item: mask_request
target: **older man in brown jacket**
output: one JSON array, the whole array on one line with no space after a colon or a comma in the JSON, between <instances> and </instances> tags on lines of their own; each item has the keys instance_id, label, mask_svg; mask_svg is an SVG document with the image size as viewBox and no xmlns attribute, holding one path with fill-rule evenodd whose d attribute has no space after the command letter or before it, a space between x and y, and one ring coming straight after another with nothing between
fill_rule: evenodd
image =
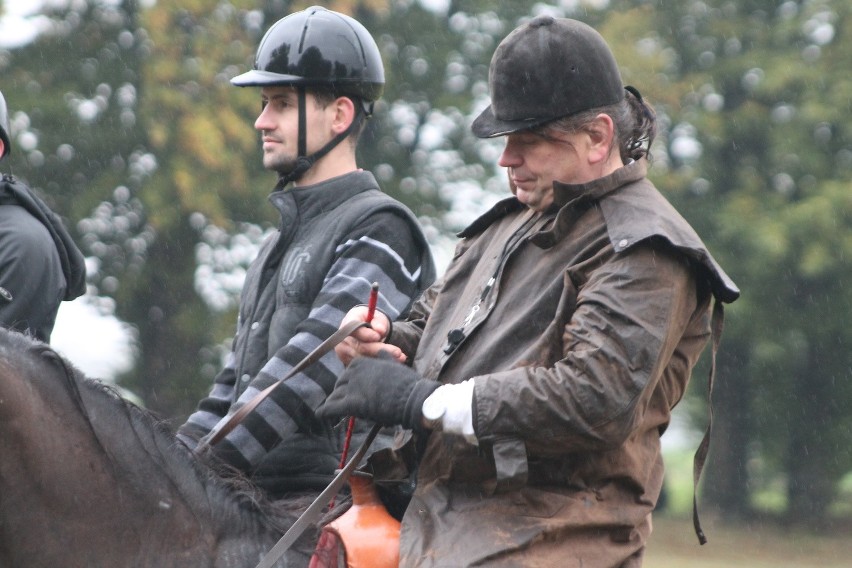
<instances>
[{"instance_id":1,"label":"older man in brown jacket","mask_svg":"<svg viewBox=\"0 0 852 568\"><path fill-rule=\"evenodd\" d=\"M609 47L595 31L578 21L540 17L516 29L497 47L490 69L491 104L472 125L480 137L507 136L499 164L507 168L512 194L468 227L445 276L424 294L405 321L392 324L378 314L372 325L338 348L338 356L349 365L321 412L326 416L354 415L411 428L422 443L414 495L402 518L401 566L640 567L664 475L659 438L669 424L671 411L683 395L693 367L711 335L711 311L720 330L722 302L735 301L739 292L688 224L646 179L647 153L655 131L654 112L633 87L624 87ZM365 310L356 307L346 319L365 319Z\"/></svg>"}]
</instances>

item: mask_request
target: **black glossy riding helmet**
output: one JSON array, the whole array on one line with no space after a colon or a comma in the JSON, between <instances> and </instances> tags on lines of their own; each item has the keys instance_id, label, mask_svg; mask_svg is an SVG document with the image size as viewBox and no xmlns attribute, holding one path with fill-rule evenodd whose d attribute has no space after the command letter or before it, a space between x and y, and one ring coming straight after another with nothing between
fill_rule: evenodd
<instances>
[{"instance_id":1,"label":"black glossy riding helmet","mask_svg":"<svg viewBox=\"0 0 852 568\"><path fill-rule=\"evenodd\" d=\"M367 103L371 103L381 96L385 83L382 59L376 42L362 24L350 17L318 6L314 6L281 19L266 32L257 50L254 69L232 79L232 85L243 86L285 85L325 87L337 94L355 97ZM373 105L365 103L365 112L371 113Z\"/></svg>"},{"instance_id":2,"label":"black glossy riding helmet","mask_svg":"<svg viewBox=\"0 0 852 568\"><path fill-rule=\"evenodd\" d=\"M258 86L291 85L297 89L299 110L298 156L294 170L281 173L281 182L285 184L298 179L320 159L358 128L364 118L372 115L374 102L382 95L384 84L384 70L378 46L368 31L352 17L317 6L289 15L275 23L265 34L257 50L254 69L231 79L231 83L239 87ZM334 138L318 151L307 157L306 113L305 92L313 87L330 91L335 94L352 98L357 112L349 128Z\"/></svg>"},{"instance_id":3,"label":"black glossy riding helmet","mask_svg":"<svg viewBox=\"0 0 852 568\"><path fill-rule=\"evenodd\" d=\"M0 91L0 137L4 144L4 150L0 158L4 157L11 153L10 126L7 107L4 97Z\"/></svg>"},{"instance_id":4,"label":"black glossy riding helmet","mask_svg":"<svg viewBox=\"0 0 852 568\"><path fill-rule=\"evenodd\" d=\"M624 98L624 89L619 70L611 50L598 32L584 23L571 19L540 16L513 30L498 46L492 58L489 70L489 85L491 104L472 123L472 132L480 138L496 137L542 125L557 119L591 109L618 103Z\"/></svg>"}]
</instances>

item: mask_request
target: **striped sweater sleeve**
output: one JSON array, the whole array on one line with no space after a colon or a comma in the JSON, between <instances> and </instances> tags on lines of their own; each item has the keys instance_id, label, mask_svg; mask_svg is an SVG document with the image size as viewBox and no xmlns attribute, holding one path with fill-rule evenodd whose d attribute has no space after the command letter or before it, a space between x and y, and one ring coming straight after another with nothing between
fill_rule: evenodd
<instances>
[{"instance_id":1,"label":"striped sweater sleeve","mask_svg":"<svg viewBox=\"0 0 852 568\"><path fill-rule=\"evenodd\" d=\"M282 378L303 358L338 329L343 317L353 306L367 302L372 282L379 282L378 307L394 319L407 310L420 291L420 253L406 221L391 213L381 213L371 217L337 246L334 261L306 320L299 324L291 340L277 351L230 410L234 412L268 386ZM293 432L316 430L314 410L320 406L333 388L343 367L333 351L309 368L284 382L215 448L218 455L230 464L250 473L276 445Z\"/></svg>"},{"instance_id":2,"label":"striped sweater sleeve","mask_svg":"<svg viewBox=\"0 0 852 568\"><path fill-rule=\"evenodd\" d=\"M234 396L236 382L235 361L234 353L230 352L221 371L215 377L213 386L207 397L203 398L199 403L195 412L190 415L185 423L177 430L177 438L193 450L196 446L199 440L209 433L228 412Z\"/></svg>"}]
</instances>

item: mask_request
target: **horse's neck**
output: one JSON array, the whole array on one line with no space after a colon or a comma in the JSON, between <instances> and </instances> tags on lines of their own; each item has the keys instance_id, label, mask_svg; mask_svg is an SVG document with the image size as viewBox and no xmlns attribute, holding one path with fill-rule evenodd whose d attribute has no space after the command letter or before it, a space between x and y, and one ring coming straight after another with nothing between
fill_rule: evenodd
<instances>
[{"instance_id":1,"label":"horse's neck","mask_svg":"<svg viewBox=\"0 0 852 568\"><path fill-rule=\"evenodd\" d=\"M226 486L204 471L184 448L176 447L174 436L155 425L154 419L95 386L78 382L74 376L49 378L40 375L57 371L46 366L37 373L18 375L0 366L0 381L15 381L16 389L5 389L19 398L15 415L0 413L0 558L0 566L54 566L72 564L98 566L251 566L274 541L274 535L257 509L227 490Z\"/></svg>"},{"instance_id":2,"label":"horse's neck","mask_svg":"<svg viewBox=\"0 0 852 568\"><path fill-rule=\"evenodd\" d=\"M179 442L171 431L156 422L151 415L132 406L122 404L113 421L119 420L123 427L95 428L101 446L107 449L112 466L120 473L115 478L116 482L132 492L135 502L129 510L141 512L146 509L153 518L159 518L168 532L181 534L186 541L198 539L214 542L222 535L239 538L248 547L243 547L247 553L256 540L262 540L257 546L265 546L268 539L269 528L265 526L264 517L250 499L244 498L193 456L189 450ZM112 412L111 405L95 404L94 398L103 394L95 392L85 395L87 406L101 412Z\"/></svg>"}]
</instances>

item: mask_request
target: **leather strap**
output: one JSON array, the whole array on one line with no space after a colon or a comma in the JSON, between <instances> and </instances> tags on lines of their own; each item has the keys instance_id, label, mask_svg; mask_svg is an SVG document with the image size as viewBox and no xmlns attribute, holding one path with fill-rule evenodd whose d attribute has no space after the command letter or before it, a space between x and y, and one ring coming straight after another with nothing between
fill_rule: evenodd
<instances>
[{"instance_id":1,"label":"leather strap","mask_svg":"<svg viewBox=\"0 0 852 568\"><path fill-rule=\"evenodd\" d=\"M700 544L706 544L707 539L701 526L698 511L697 493L701 474L708 454L713 420L712 395L716 369L716 359L721 339L723 328L724 315L722 301L715 299L711 322L711 334L712 350L708 380L708 423L706 431L694 457L693 472L694 491L693 496L693 523L695 532Z\"/></svg>"},{"instance_id":2,"label":"leather strap","mask_svg":"<svg viewBox=\"0 0 852 568\"><path fill-rule=\"evenodd\" d=\"M370 326L369 322L363 322L353 321L338 330L324 341L288 372L285 376L266 388L242 406L225 422L217 429L213 430L201 439L195 450L195 454L199 454L220 441L238 425L266 398L281 384L317 361L347 337L362 327Z\"/></svg>"}]
</instances>

